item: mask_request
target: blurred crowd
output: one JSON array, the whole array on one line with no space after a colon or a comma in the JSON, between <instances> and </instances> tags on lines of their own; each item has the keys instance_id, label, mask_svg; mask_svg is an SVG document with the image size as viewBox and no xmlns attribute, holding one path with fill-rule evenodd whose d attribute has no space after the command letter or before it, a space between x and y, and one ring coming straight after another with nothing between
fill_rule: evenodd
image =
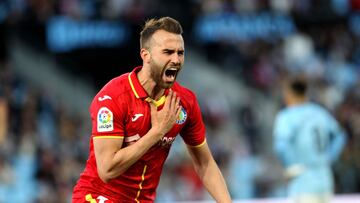
<instances>
[{"instance_id":1,"label":"blurred crowd","mask_svg":"<svg viewBox=\"0 0 360 203\"><path fill-rule=\"evenodd\" d=\"M64 15L77 19L93 19L120 20L134 25L139 29L144 20L152 16L169 15L179 20L185 28L184 36L188 47L199 52L209 61L221 67L221 71L246 85L250 91L262 95L266 100L252 100L248 98L246 103L236 108L236 127L229 126L234 111L224 97L199 98L205 122L207 126L207 139L217 162L221 168L228 183L233 198L240 199L285 196L284 182L281 178L281 168L271 150L271 126L276 112L282 107L281 96L281 82L292 74L303 75L309 79L311 86L310 97L331 111L339 121L347 134L347 144L340 158L333 167L336 183L336 193L360 193L360 187L360 84L360 36L357 12L360 8L360 0L336 0L326 1L305 0L301 1L289 0L188 0L184 1L146 0L1 0L0 5L0 166L0 202L70 202L72 187L83 169L88 153L88 146L90 134L90 118L83 118L63 106L52 92L33 86L32 82L20 77L12 68L13 63L8 56L9 41L15 35L36 51L47 52L44 27L49 19L56 15ZM205 16L222 14L243 15L255 15L263 12L288 16L294 22L295 30L280 38L267 40L254 38L249 40L226 39L208 42L202 42L196 39L193 27L197 19ZM158 193L158 202L170 202L176 200L199 200L209 198L192 168L181 139L177 139L172 148L170 156L165 166ZM257 107L273 102L271 115L264 116ZM130 46L138 48L137 39ZM122 72L111 72L112 77Z\"/></svg>"},{"instance_id":2,"label":"blurred crowd","mask_svg":"<svg viewBox=\"0 0 360 203\"><path fill-rule=\"evenodd\" d=\"M333 167L337 193L358 193L360 188L359 176L360 162L359 158L360 152L358 148L360 136L359 132L360 112L360 83L359 42L360 38L357 21L360 1L284 1L280 0L266 1L215 1L203 1L201 8L203 13L221 13L234 12L239 14L269 12L291 16L296 27L295 31L280 39L275 36L271 39L253 39L247 40L230 38L201 44L198 48L206 50L205 56L224 71L235 76L254 91L261 93L266 100L251 101L241 107L239 113L239 123L242 127L241 137L244 137L245 145L251 148L247 151L250 155L237 155L229 160L229 177L230 188L234 197L243 198L266 196L275 196L284 194L281 181L273 179L279 175L275 171L280 169L270 163L274 155L269 155L272 146L268 143L271 129L261 130L268 123L272 124L274 116L263 118L264 114L259 107L271 102L275 102L274 113L282 107L281 92L282 81L290 76L297 75L305 76L310 84L310 98L314 101L327 108L339 121L347 134L347 143L341 157ZM234 154L234 148L228 149L226 154ZM265 166L266 172L262 171ZM259 123L260 118L263 123Z\"/></svg>"},{"instance_id":3,"label":"blurred crowd","mask_svg":"<svg viewBox=\"0 0 360 203\"><path fill-rule=\"evenodd\" d=\"M0 202L69 202L73 184L81 171L86 158L89 135L84 133L82 130L85 126L79 116L65 109L56 102L56 98L51 94L32 86L27 82L12 72L10 65L2 63L0 74L1 81L0 90L0 158Z\"/></svg>"}]
</instances>

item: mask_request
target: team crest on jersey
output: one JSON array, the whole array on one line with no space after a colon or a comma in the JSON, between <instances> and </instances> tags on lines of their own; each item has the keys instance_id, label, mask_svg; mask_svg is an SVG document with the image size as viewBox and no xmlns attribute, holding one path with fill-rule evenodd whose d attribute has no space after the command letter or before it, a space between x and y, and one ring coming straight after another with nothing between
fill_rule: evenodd
<instances>
[{"instance_id":1,"label":"team crest on jersey","mask_svg":"<svg viewBox=\"0 0 360 203\"><path fill-rule=\"evenodd\" d=\"M181 106L181 111L176 121L177 124L181 124L185 123L187 117L187 113L186 110L182 107Z\"/></svg>"},{"instance_id":2,"label":"team crest on jersey","mask_svg":"<svg viewBox=\"0 0 360 203\"><path fill-rule=\"evenodd\" d=\"M97 131L100 132L108 132L113 130L114 129L113 120L113 114L108 108L104 107L103 107L99 109L97 116Z\"/></svg>"}]
</instances>

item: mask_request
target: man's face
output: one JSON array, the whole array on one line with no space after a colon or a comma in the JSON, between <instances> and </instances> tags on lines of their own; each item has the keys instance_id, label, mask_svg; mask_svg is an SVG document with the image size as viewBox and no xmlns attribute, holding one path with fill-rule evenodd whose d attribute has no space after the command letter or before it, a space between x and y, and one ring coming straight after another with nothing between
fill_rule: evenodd
<instances>
[{"instance_id":1,"label":"man's face","mask_svg":"<svg viewBox=\"0 0 360 203\"><path fill-rule=\"evenodd\" d=\"M184 62L184 42L182 36L177 34L172 33L162 30L157 30L152 36L150 40L149 53L150 51L150 60L151 76L152 78L160 88L166 89L172 87L176 79L178 74L181 69Z\"/></svg>"}]
</instances>

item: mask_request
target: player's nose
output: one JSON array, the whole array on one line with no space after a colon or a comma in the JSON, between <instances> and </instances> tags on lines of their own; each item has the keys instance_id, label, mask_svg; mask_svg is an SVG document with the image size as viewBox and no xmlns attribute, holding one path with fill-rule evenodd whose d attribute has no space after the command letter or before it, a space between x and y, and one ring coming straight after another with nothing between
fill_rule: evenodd
<instances>
[{"instance_id":1,"label":"player's nose","mask_svg":"<svg viewBox=\"0 0 360 203\"><path fill-rule=\"evenodd\" d=\"M178 55L180 54L175 53L173 55L172 53L171 59L171 63L175 65L180 65L182 60L182 56Z\"/></svg>"}]
</instances>

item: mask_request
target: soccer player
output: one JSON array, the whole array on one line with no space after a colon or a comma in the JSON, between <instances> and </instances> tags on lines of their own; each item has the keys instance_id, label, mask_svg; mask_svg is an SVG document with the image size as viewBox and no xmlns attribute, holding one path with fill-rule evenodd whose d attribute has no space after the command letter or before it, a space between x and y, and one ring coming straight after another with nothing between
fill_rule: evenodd
<instances>
[{"instance_id":1,"label":"soccer player","mask_svg":"<svg viewBox=\"0 0 360 203\"><path fill-rule=\"evenodd\" d=\"M90 141L90 154L85 168L73 191L72 202L104 202L140 202L145 203L154 202L156 195L156 190L164 162L168 155L170 147L178 134L182 137L192 158L195 169L205 187L217 202L231 202L225 181L218 167L211 154L205 138L205 128L197 101L193 92L177 83L176 79L183 65L185 51L181 25L175 20L169 17L148 20L140 34L140 55L143 61L143 65L135 68L132 72L124 74L113 79L100 90L93 100L90 109L92 124L92 133Z\"/></svg>"},{"instance_id":2,"label":"soccer player","mask_svg":"<svg viewBox=\"0 0 360 203\"><path fill-rule=\"evenodd\" d=\"M289 180L288 187L289 196L297 203L324 203L329 202L333 191L333 179L331 169L331 165L338 157L345 143L345 137L337 122L329 112L319 105L309 101L307 94L307 82L303 79L295 78L286 84L283 93L285 102L287 107L278 113L275 121L274 130L274 147L277 154L285 167L285 177Z\"/></svg>"}]
</instances>

